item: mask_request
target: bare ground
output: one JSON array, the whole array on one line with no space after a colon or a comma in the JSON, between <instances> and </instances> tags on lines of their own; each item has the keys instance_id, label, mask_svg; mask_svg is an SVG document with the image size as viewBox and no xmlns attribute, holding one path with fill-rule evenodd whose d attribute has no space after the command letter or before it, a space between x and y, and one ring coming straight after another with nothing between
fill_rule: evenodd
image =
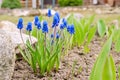
<instances>
[{"instance_id":1,"label":"bare ground","mask_svg":"<svg viewBox=\"0 0 120 80\"><path fill-rule=\"evenodd\" d=\"M39 74L35 75L34 74L32 70L28 64L23 60L16 60L16 64L14 74L12 80L88 80L89 78L89 76L95 61L97 57L100 52L101 48L103 44L104 41L105 43L105 39L103 40L102 40L97 37L97 38L94 39L89 46L90 50L91 49L89 53L87 54L83 54L81 53L81 49L76 47L75 47L67 53L70 55L67 55L63 58L62 58L60 67L58 71L57 72L53 71L50 74L43 77L40 77ZM112 49L111 52L115 61L116 66L118 69L118 65L120 64L120 58L119 60L120 52L119 54L117 53ZM116 73L118 73L117 70Z\"/></svg>"}]
</instances>

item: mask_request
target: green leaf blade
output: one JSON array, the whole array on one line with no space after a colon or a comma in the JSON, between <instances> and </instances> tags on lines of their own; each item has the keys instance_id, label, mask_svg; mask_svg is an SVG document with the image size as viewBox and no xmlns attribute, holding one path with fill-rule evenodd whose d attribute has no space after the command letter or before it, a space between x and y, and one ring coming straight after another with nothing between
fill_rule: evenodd
<instances>
[{"instance_id":1,"label":"green leaf blade","mask_svg":"<svg viewBox=\"0 0 120 80\"><path fill-rule=\"evenodd\" d=\"M112 35L107 41L103 47L102 50L99 55L92 70L92 72L90 76L90 79L88 80L102 80L102 76L101 78L102 74L101 71L102 71L107 57L109 54L111 48L112 42Z\"/></svg>"},{"instance_id":2,"label":"green leaf blade","mask_svg":"<svg viewBox=\"0 0 120 80\"><path fill-rule=\"evenodd\" d=\"M98 34L101 36L99 37L103 37L105 35L106 31L106 26L103 20L99 20L97 24L98 26L97 25L98 29Z\"/></svg>"}]
</instances>

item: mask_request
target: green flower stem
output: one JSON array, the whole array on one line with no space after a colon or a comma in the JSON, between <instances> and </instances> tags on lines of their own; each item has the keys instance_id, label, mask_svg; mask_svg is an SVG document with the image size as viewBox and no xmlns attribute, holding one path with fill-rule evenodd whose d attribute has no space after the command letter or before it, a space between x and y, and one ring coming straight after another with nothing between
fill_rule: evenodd
<instances>
[{"instance_id":1,"label":"green flower stem","mask_svg":"<svg viewBox=\"0 0 120 80\"><path fill-rule=\"evenodd\" d=\"M37 38L39 41L39 30L37 30Z\"/></svg>"},{"instance_id":2,"label":"green flower stem","mask_svg":"<svg viewBox=\"0 0 120 80\"><path fill-rule=\"evenodd\" d=\"M71 35L70 38L70 47L69 47L71 50L73 39L72 40L73 36L73 35Z\"/></svg>"},{"instance_id":3,"label":"green flower stem","mask_svg":"<svg viewBox=\"0 0 120 80\"><path fill-rule=\"evenodd\" d=\"M39 31L41 30L37 30L37 40L40 41L40 32Z\"/></svg>"},{"instance_id":4,"label":"green flower stem","mask_svg":"<svg viewBox=\"0 0 120 80\"><path fill-rule=\"evenodd\" d=\"M56 36L56 32L57 28L55 26L54 30L54 34L53 41L54 41Z\"/></svg>"},{"instance_id":5,"label":"green flower stem","mask_svg":"<svg viewBox=\"0 0 120 80\"><path fill-rule=\"evenodd\" d=\"M29 36L30 42L32 45L31 33L30 35L31 32L29 30Z\"/></svg>"},{"instance_id":6,"label":"green flower stem","mask_svg":"<svg viewBox=\"0 0 120 80\"><path fill-rule=\"evenodd\" d=\"M25 42L24 44L24 39L23 38L21 29L20 28L20 33L21 39L25 47L26 47Z\"/></svg>"},{"instance_id":7,"label":"green flower stem","mask_svg":"<svg viewBox=\"0 0 120 80\"><path fill-rule=\"evenodd\" d=\"M63 31L64 30L60 30L60 37L62 35Z\"/></svg>"},{"instance_id":8,"label":"green flower stem","mask_svg":"<svg viewBox=\"0 0 120 80\"><path fill-rule=\"evenodd\" d=\"M55 40L56 34L56 32L57 28L55 26L54 31L54 35L53 33L54 36L52 41L54 42ZM52 54L53 48L53 44L55 43L53 43L51 47L50 53L51 52Z\"/></svg>"},{"instance_id":9,"label":"green flower stem","mask_svg":"<svg viewBox=\"0 0 120 80\"><path fill-rule=\"evenodd\" d=\"M44 51L46 55L46 34L45 32L44 44Z\"/></svg>"}]
</instances>

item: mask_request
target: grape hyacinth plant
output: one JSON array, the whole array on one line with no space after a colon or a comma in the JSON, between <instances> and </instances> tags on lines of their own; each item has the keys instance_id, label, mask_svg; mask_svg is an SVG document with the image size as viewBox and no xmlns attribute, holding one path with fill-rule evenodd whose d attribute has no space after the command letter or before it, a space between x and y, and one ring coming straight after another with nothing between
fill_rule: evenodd
<instances>
[{"instance_id":1,"label":"grape hyacinth plant","mask_svg":"<svg viewBox=\"0 0 120 80\"><path fill-rule=\"evenodd\" d=\"M47 16L50 17L52 16L51 9L48 9L48 11Z\"/></svg>"},{"instance_id":2,"label":"grape hyacinth plant","mask_svg":"<svg viewBox=\"0 0 120 80\"><path fill-rule=\"evenodd\" d=\"M52 26L48 26L51 24L48 24L47 20L42 20L37 16L35 16L34 20L34 24L31 23L33 22L28 22L26 29L29 35L29 41L28 39L25 43L22 37L22 35L21 31L23 27L23 20L21 17L18 21L17 27L20 31L20 33L22 40L25 45L26 50L23 52L20 46L20 51L23 57L28 63L32 68L35 73L39 72L41 74L39 75L44 75L52 70L58 70L59 68L61 57L61 55L65 52L62 50L68 49L64 47L67 47L65 43L66 38L68 38L69 41L71 38L66 36L63 31L63 30L67 32L71 37L75 32L74 25L72 24L68 24L66 19L63 18L62 21L62 23L60 23L60 16L58 12L56 12L53 16L53 21L51 25ZM32 36L36 37L37 41L34 46L33 44L32 46L32 40L31 36ZM50 20L52 15L50 9L48 9L48 13L47 17L48 16ZM36 36L33 35L36 33ZM36 32L34 31L36 28Z\"/></svg>"}]
</instances>

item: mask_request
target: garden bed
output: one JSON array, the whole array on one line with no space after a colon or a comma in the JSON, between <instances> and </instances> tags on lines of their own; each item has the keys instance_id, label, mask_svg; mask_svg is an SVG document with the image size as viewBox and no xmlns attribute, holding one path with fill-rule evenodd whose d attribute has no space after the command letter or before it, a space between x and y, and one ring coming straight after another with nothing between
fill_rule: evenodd
<instances>
[{"instance_id":1,"label":"garden bed","mask_svg":"<svg viewBox=\"0 0 120 80\"><path fill-rule=\"evenodd\" d=\"M42 77L38 75L40 74L38 74L34 75L34 74L32 70L28 64L22 59L20 59L16 60L16 62L14 74L12 80L73 80L71 79L76 80L88 80L93 66L98 55L99 54L103 44L104 41L105 43L105 38L101 39L97 37L96 36L89 46L90 50L91 51L87 54L85 54L81 53L81 48L74 47L74 48L67 53L70 55L67 55L63 58L62 58L60 67L58 71L53 71L49 74ZM115 64L118 69L118 65L120 61L119 57L120 55L120 54L117 53L113 50L111 50L111 52L115 61ZM117 71L119 70L115 70ZM115 72L117 73L119 72ZM118 75L117 76L118 78Z\"/></svg>"}]
</instances>

